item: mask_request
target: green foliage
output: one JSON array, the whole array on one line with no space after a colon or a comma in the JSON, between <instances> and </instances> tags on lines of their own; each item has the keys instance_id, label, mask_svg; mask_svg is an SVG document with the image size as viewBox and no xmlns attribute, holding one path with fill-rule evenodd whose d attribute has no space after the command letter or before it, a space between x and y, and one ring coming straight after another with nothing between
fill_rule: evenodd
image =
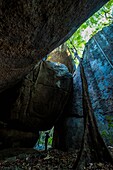
<instances>
[{"instance_id":1,"label":"green foliage","mask_svg":"<svg viewBox=\"0 0 113 170\"><path fill-rule=\"evenodd\" d=\"M38 140L38 144L46 145L45 144L45 140L46 132L48 132L49 136L48 141L48 145L52 145L53 135L54 128L50 129L52 130L44 131L40 131L40 135Z\"/></svg>"},{"instance_id":2,"label":"green foliage","mask_svg":"<svg viewBox=\"0 0 113 170\"><path fill-rule=\"evenodd\" d=\"M108 123L108 129L109 129L113 128L113 116L108 116L110 115L106 116L106 119Z\"/></svg>"},{"instance_id":3,"label":"green foliage","mask_svg":"<svg viewBox=\"0 0 113 170\"><path fill-rule=\"evenodd\" d=\"M48 145L52 145L53 137L51 135L48 140Z\"/></svg>"},{"instance_id":4,"label":"green foliage","mask_svg":"<svg viewBox=\"0 0 113 170\"><path fill-rule=\"evenodd\" d=\"M106 142L110 144L109 145L113 146L113 131L108 130L110 131L107 130L103 130L101 133L102 136L105 141L108 141Z\"/></svg>"},{"instance_id":5,"label":"green foliage","mask_svg":"<svg viewBox=\"0 0 113 170\"><path fill-rule=\"evenodd\" d=\"M108 143L111 145L113 145L113 116L108 115L104 118L106 118L107 126L108 126L107 129L102 131L101 133L102 137L106 140L110 142Z\"/></svg>"},{"instance_id":6,"label":"green foliage","mask_svg":"<svg viewBox=\"0 0 113 170\"><path fill-rule=\"evenodd\" d=\"M66 43L69 49L73 48L72 47L72 46L71 43L73 44L75 46L80 57L82 57L83 52L85 45L92 36L94 35L104 27L110 25L113 21L113 0L111 0L105 5L97 12L92 16L84 23L80 26L80 27L71 37ZM71 42L70 44L70 40Z\"/></svg>"},{"instance_id":7,"label":"green foliage","mask_svg":"<svg viewBox=\"0 0 113 170\"><path fill-rule=\"evenodd\" d=\"M111 0L106 4L98 11L92 16L84 23L80 26L78 30L74 33L66 43L72 55L74 59L74 57L73 53L71 49L73 49L73 45L75 47L77 51L79 56L82 57L83 51L86 44L89 40L92 37L99 31L103 28L107 26L108 26L113 23L113 0ZM107 129L102 131L101 133L104 139L108 141L109 141L110 144L113 145L113 118L109 117L111 116L106 116L107 125ZM76 58L75 61L76 65L78 65L78 61Z\"/></svg>"}]
</instances>

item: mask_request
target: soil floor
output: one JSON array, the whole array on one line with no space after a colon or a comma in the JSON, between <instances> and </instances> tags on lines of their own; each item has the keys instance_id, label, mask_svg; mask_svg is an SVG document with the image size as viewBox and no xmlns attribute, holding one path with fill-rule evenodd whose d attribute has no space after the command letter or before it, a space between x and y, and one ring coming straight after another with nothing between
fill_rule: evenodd
<instances>
[{"instance_id":1,"label":"soil floor","mask_svg":"<svg viewBox=\"0 0 113 170\"><path fill-rule=\"evenodd\" d=\"M70 170L74 169L72 167L77 157L77 155L78 151L73 151L65 152L54 149L50 149L47 151L39 151L32 149L28 149L23 148L25 149L9 149L0 151L0 170ZM103 163L99 162L97 163L91 163L86 166L88 167L84 167L84 170L113 170L113 165L107 164L109 163ZM113 156L113 147L109 148Z\"/></svg>"}]
</instances>

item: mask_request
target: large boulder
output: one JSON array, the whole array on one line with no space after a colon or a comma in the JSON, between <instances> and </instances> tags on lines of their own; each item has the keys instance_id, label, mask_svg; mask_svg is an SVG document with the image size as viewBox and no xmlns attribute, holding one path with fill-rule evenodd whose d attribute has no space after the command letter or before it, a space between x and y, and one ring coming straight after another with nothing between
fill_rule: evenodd
<instances>
[{"instance_id":1,"label":"large boulder","mask_svg":"<svg viewBox=\"0 0 113 170\"><path fill-rule=\"evenodd\" d=\"M108 145L109 145L113 144L113 129L112 125L113 119L113 24L108 27L105 27L102 31L98 32L94 37L93 36L87 44L83 55L83 63L86 76L88 84L88 88L91 101L92 105L97 121L99 129Z\"/></svg>"},{"instance_id":2,"label":"large boulder","mask_svg":"<svg viewBox=\"0 0 113 170\"><path fill-rule=\"evenodd\" d=\"M80 67L78 67L76 71L76 73L73 77L73 85L70 97L69 98L68 102L65 108L62 116L56 124L54 130L53 147L56 148L60 149L65 150L77 149L81 147L81 143L84 131L84 120L83 115L82 98L82 86L80 74Z\"/></svg>"},{"instance_id":3,"label":"large boulder","mask_svg":"<svg viewBox=\"0 0 113 170\"><path fill-rule=\"evenodd\" d=\"M51 62L47 62L43 61L27 76L22 84L19 95L16 101L12 110L11 111L11 122L16 121L22 123L21 128L23 123L23 128L24 128L37 132L37 130L46 130L51 128L54 124L54 123L58 118L62 112L65 105L68 97L70 93L70 91L72 84L72 76L69 72L66 66L64 65Z\"/></svg>"},{"instance_id":4,"label":"large boulder","mask_svg":"<svg viewBox=\"0 0 113 170\"><path fill-rule=\"evenodd\" d=\"M0 140L4 147L4 143L11 146L16 146L17 144L22 147L24 146L25 148L25 141L27 142L28 139L36 142L36 133L38 139L38 131L41 130L47 130L51 128L59 118L61 115L66 104L68 97L69 97L72 85L72 76L65 65L51 62L42 61L37 65L33 71L31 71L29 75L27 75L25 79L14 88L7 90L6 93L4 91L1 95L1 102L4 107L5 104L5 108L1 107L2 108L0 118L1 131L0 129L1 136ZM18 137L18 134L20 134L20 137Z\"/></svg>"},{"instance_id":5,"label":"large boulder","mask_svg":"<svg viewBox=\"0 0 113 170\"><path fill-rule=\"evenodd\" d=\"M0 24L0 49L1 47L0 56L0 92L14 84L15 84L29 72L37 62L72 35L73 32L89 17L109 0L77 0L62 0L58 1L54 0L30 0L25 1L21 0L0 0L0 17L1 15Z\"/></svg>"},{"instance_id":6,"label":"large boulder","mask_svg":"<svg viewBox=\"0 0 113 170\"><path fill-rule=\"evenodd\" d=\"M88 87L89 94L93 109L98 125L99 130L104 138L107 145L113 145L113 25L112 25L108 27L105 27L102 31L98 32L94 37L93 36L87 44L83 55L83 60L82 62L84 67L85 73L87 79ZM80 72L80 68L79 65L73 77L73 86L71 94L69 99L62 116L55 126L53 146L56 148L66 150L72 149L76 149L80 148L83 135L84 131L83 98L82 89L82 84Z\"/></svg>"},{"instance_id":7,"label":"large boulder","mask_svg":"<svg viewBox=\"0 0 113 170\"><path fill-rule=\"evenodd\" d=\"M75 72L76 68L76 66L73 58L70 54L67 48L67 46L68 45L64 44L60 46L51 52L48 56L47 60L49 61L58 62L56 63L61 63L67 66L69 70L72 74Z\"/></svg>"}]
</instances>

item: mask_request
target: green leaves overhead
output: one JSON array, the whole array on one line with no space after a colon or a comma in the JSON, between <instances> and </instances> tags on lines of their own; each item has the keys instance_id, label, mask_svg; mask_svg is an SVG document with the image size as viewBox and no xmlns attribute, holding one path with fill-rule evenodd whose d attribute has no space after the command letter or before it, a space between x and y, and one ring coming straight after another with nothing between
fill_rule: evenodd
<instances>
[{"instance_id":1,"label":"green leaves overhead","mask_svg":"<svg viewBox=\"0 0 113 170\"><path fill-rule=\"evenodd\" d=\"M113 0L111 0L105 5L97 12L84 23L80 26L80 27L71 37L66 43L69 49L71 50L72 46L71 43L75 46L80 57L82 57L83 52L85 45L92 36L94 35L104 27L110 25L112 22L113 24Z\"/></svg>"}]
</instances>

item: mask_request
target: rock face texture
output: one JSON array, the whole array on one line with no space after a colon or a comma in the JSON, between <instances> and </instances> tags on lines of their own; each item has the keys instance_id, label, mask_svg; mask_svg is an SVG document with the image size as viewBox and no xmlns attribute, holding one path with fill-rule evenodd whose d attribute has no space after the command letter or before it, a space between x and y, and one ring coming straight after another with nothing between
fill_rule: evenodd
<instances>
[{"instance_id":1,"label":"rock face texture","mask_svg":"<svg viewBox=\"0 0 113 170\"><path fill-rule=\"evenodd\" d=\"M17 141L18 145L22 147L22 146L26 147L25 143L22 142L23 140L27 142L28 139L32 141L31 145L32 144L34 140L36 143L36 133L38 139L38 131L41 130L46 130L50 129L61 115L66 104L68 98L70 94L72 85L72 76L65 65L51 62L46 62L44 61L39 63L31 73L19 84L14 88L13 89L9 89L9 93L7 92L2 94L0 97L2 97L1 100L6 97L6 109L1 109L2 115L0 115L1 124L1 129L0 133L2 134L0 139L3 144L8 142L11 146L15 146ZM18 137L19 131L21 131L20 133L20 137ZM6 96L4 97L5 94Z\"/></svg>"},{"instance_id":2,"label":"rock face texture","mask_svg":"<svg viewBox=\"0 0 113 170\"><path fill-rule=\"evenodd\" d=\"M53 147L64 150L77 149L81 147L81 141L83 136L84 128L83 110L82 103L82 87L80 73L80 68L78 67L76 71L76 74L73 78L73 85L70 97L67 104L65 108L62 116L60 120L59 120L55 126L54 134L54 138Z\"/></svg>"},{"instance_id":3,"label":"rock face texture","mask_svg":"<svg viewBox=\"0 0 113 170\"><path fill-rule=\"evenodd\" d=\"M83 55L83 64L88 84L88 88L91 101L95 116L96 116L98 127L108 146L113 144L113 129L112 125L113 121L113 25L110 25L112 26L106 27L101 31L99 32L92 38L90 40L87 44ZM83 100L82 90L82 86L79 65L73 78L73 87L71 95L68 101L68 103L64 110L62 118L59 121L55 127L54 143L54 147L57 148L65 150L73 149L77 149L81 146L81 142L84 130L84 124L82 98Z\"/></svg>"},{"instance_id":4,"label":"rock face texture","mask_svg":"<svg viewBox=\"0 0 113 170\"><path fill-rule=\"evenodd\" d=\"M88 87L90 97L94 111L94 112L96 116L98 125L100 130L103 134L106 139L107 144L111 144L113 141L113 128L108 126L108 121L110 125L111 123L112 125L113 117L113 25L110 26L105 28L94 36L88 43L85 49L83 57L84 57L83 62L84 67L86 76L87 77Z\"/></svg>"},{"instance_id":5,"label":"rock face texture","mask_svg":"<svg viewBox=\"0 0 113 170\"><path fill-rule=\"evenodd\" d=\"M13 129L4 128L5 129L1 128L3 129L0 129L0 150L8 148L20 148L18 147L23 148L21 147L28 148L33 148L36 143L39 136L38 137L38 132L36 133L28 132L20 131Z\"/></svg>"},{"instance_id":6,"label":"rock face texture","mask_svg":"<svg viewBox=\"0 0 113 170\"><path fill-rule=\"evenodd\" d=\"M109 0L77 0L73 1L73 0L68 1L66 0L55 1L57 0L33 0L29 1L17 0L1 0L0 3L0 46L1 50L0 55L0 92L7 88L16 83L23 77L28 74L32 67L41 59L51 51L67 39L85 20L95 12L103 5Z\"/></svg>"},{"instance_id":7,"label":"rock face texture","mask_svg":"<svg viewBox=\"0 0 113 170\"><path fill-rule=\"evenodd\" d=\"M75 63L67 48L68 47L64 44L62 45L56 49L51 52L48 56L47 60L59 63L61 63L67 66L69 70L69 72L73 73L72 74L75 72L76 68Z\"/></svg>"},{"instance_id":8,"label":"rock face texture","mask_svg":"<svg viewBox=\"0 0 113 170\"><path fill-rule=\"evenodd\" d=\"M19 96L17 99L11 112L11 121L15 120L20 121L23 125L27 129L37 132L37 128L39 130L46 130L50 128L54 125L54 123L62 112L65 104L70 93L70 91L72 83L72 76L69 72L66 66L59 64L51 62L45 62L43 61L30 73L24 81L20 90Z\"/></svg>"}]
</instances>

